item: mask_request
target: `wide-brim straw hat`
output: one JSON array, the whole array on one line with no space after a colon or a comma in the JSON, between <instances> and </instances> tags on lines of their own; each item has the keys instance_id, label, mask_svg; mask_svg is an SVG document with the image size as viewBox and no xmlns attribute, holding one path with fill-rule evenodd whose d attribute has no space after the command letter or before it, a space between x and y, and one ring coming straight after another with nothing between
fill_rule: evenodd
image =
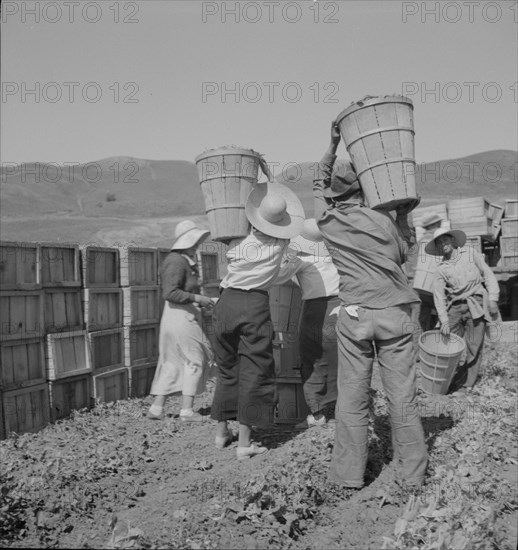
<instances>
[{"instance_id":1,"label":"wide-brim straw hat","mask_svg":"<svg viewBox=\"0 0 518 550\"><path fill-rule=\"evenodd\" d=\"M286 239L290 239L301 233L305 218L304 210L301 202L294 192L284 185L269 181L255 184L248 196L245 206L245 211L247 218L252 225L261 232L272 237Z\"/></svg>"},{"instance_id":2,"label":"wide-brim straw hat","mask_svg":"<svg viewBox=\"0 0 518 550\"><path fill-rule=\"evenodd\" d=\"M194 222L190 220L183 220L176 225L174 233L175 240L170 250L186 250L195 247L206 239L211 232L207 230L198 228Z\"/></svg>"},{"instance_id":3,"label":"wide-brim straw hat","mask_svg":"<svg viewBox=\"0 0 518 550\"><path fill-rule=\"evenodd\" d=\"M350 161L344 161L334 167L331 179L330 186L324 189L323 193L325 198L335 198L339 197L344 200L362 190L353 165Z\"/></svg>"},{"instance_id":4,"label":"wide-brim straw hat","mask_svg":"<svg viewBox=\"0 0 518 550\"><path fill-rule=\"evenodd\" d=\"M425 252L428 254L437 256L442 255L442 251L438 248L437 241L438 238L444 235L451 235L453 238L455 243L459 248L464 246L466 239L466 235L463 231L459 230L454 230L443 228L438 228L434 233L433 238L425 247Z\"/></svg>"},{"instance_id":5,"label":"wide-brim straw hat","mask_svg":"<svg viewBox=\"0 0 518 550\"><path fill-rule=\"evenodd\" d=\"M425 216L421 219L420 223L421 227L425 228L425 229L430 226L443 221L441 217L436 213L432 213Z\"/></svg>"},{"instance_id":6,"label":"wide-brim straw hat","mask_svg":"<svg viewBox=\"0 0 518 550\"><path fill-rule=\"evenodd\" d=\"M330 256L315 219L313 217L305 220L301 234L291 239L289 247L296 253L302 253L322 257Z\"/></svg>"}]
</instances>

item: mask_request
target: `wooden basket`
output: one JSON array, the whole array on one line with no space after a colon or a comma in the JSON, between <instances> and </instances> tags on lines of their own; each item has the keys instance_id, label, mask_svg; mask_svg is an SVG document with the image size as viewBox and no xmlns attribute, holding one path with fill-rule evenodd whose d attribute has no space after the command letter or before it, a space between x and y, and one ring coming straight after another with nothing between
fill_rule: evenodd
<instances>
[{"instance_id":1,"label":"wooden basket","mask_svg":"<svg viewBox=\"0 0 518 550\"><path fill-rule=\"evenodd\" d=\"M271 176L262 155L252 150L233 147L222 147L215 149L209 150L197 156L195 160L205 204L212 240L224 240L246 236L251 228L245 213L245 204L248 196L254 184L258 182L259 166L270 180Z\"/></svg>"},{"instance_id":2,"label":"wooden basket","mask_svg":"<svg viewBox=\"0 0 518 550\"><path fill-rule=\"evenodd\" d=\"M417 198L416 180L415 175L416 169L414 145L413 105L411 100L402 96L386 96L382 97L369 97L354 103L340 114L336 120L348 151L357 172L360 184L369 207L390 210Z\"/></svg>"}]
</instances>

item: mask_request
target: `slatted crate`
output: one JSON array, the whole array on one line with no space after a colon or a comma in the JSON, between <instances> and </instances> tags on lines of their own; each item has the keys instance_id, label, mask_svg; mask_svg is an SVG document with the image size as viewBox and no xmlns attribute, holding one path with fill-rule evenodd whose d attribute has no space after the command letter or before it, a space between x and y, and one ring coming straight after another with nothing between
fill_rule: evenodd
<instances>
[{"instance_id":1,"label":"slatted crate","mask_svg":"<svg viewBox=\"0 0 518 550\"><path fill-rule=\"evenodd\" d=\"M100 247L88 245L81 248L81 264L83 287L88 288L92 288L96 287L103 288L111 288L120 286L119 260L119 248Z\"/></svg>"},{"instance_id":2,"label":"slatted crate","mask_svg":"<svg viewBox=\"0 0 518 550\"><path fill-rule=\"evenodd\" d=\"M157 284L153 286L141 286L127 287L123 288L123 325L132 325L147 324L160 321L160 288Z\"/></svg>"},{"instance_id":3,"label":"slatted crate","mask_svg":"<svg viewBox=\"0 0 518 550\"><path fill-rule=\"evenodd\" d=\"M16 291L0 292L0 340L32 338L37 337L42 337L44 333L44 318L43 314L44 306L44 296L42 291L34 290L36 291Z\"/></svg>"},{"instance_id":4,"label":"slatted crate","mask_svg":"<svg viewBox=\"0 0 518 550\"><path fill-rule=\"evenodd\" d=\"M294 424L305 419L310 412L305 400L303 392L303 387L300 378L292 377L278 377L276 381L277 405L276 409L275 422L281 424Z\"/></svg>"},{"instance_id":5,"label":"slatted crate","mask_svg":"<svg viewBox=\"0 0 518 550\"><path fill-rule=\"evenodd\" d=\"M89 344L86 330L78 330L69 332L47 335L47 346L46 350L47 368L47 380L55 380L72 376L91 373L92 369L92 364L90 358Z\"/></svg>"},{"instance_id":6,"label":"slatted crate","mask_svg":"<svg viewBox=\"0 0 518 550\"><path fill-rule=\"evenodd\" d=\"M88 409L91 407L91 375L81 375L48 382L49 389L50 411L50 418L52 422L69 417L73 410Z\"/></svg>"},{"instance_id":7,"label":"slatted crate","mask_svg":"<svg viewBox=\"0 0 518 550\"><path fill-rule=\"evenodd\" d=\"M483 197L472 197L474 198L454 199L448 201L448 217L450 221L455 222L462 220L468 220L472 218L482 218L480 217L489 218L489 210L490 204L488 200Z\"/></svg>"},{"instance_id":8,"label":"slatted crate","mask_svg":"<svg viewBox=\"0 0 518 550\"><path fill-rule=\"evenodd\" d=\"M43 338L30 338L32 339L12 340L2 342L0 352L0 372L1 374L0 385L4 390L13 390L44 383L46 379L45 357L44 350L44 342Z\"/></svg>"},{"instance_id":9,"label":"slatted crate","mask_svg":"<svg viewBox=\"0 0 518 550\"><path fill-rule=\"evenodd\" d=\"M509 268L518 268L518 255L510 255L508 256L502 255L499 262L501 266Z\"/></svg>"},{"instance_id":10,"label":"slatted crate","mask_svg":"<svg viewBox=\"0 0 518 550\"><path fill-rule=\"evenodd\" d=\"M451 228L452 230L456 229L461 230L468 236L484 236L492 238L493 233L492 222L487 216L475 216L470 218L456 218L455 220L451 219Z\"/></svg>"},{"instance_id":11,"label":"slatted crate","mask_svg":"<svg viewBox=\"0 0 518 550\"><path fill-rule=\"evenodd\" d=\"M440 204L424 207L420 207L413 210L411 214L412 222L415 227L421 227L423 218L427 217L432 214L437 214L443 221L447 221L448 219L447 207L446 204Z\"/></svg>"},{"instance_id":12,"label":"slatted crate","mask_svg":"<svg viewBox=\"0 0 518 550\"><path fill-rule=\"evenodd\" d=\"M504 216L507 218L518 218L518 199L508 199L505 201L504 212Z\"/></svg>"},{"instance_id":13,"label":"slatted crate","mask_svg":"<svg viewBox=\"0 0 518 550\"><path fill-rule=\"evenodd\" d=\"M81 330L84 326L81 290L73 288L46 288L44 292L44 325L46 334L50 333L65 332L75 330Z\"/></svg>"},{"instance_id":14,"label":"slatted crate","mask_svg":"<svg viewBox=\"0 0 518 550\"><path fill-rule=\"evenodd\" d=\"M123 325L123 298L122 289L118 288L90 288L82 290L82 296L84 311L84 318L86 325L87 331L96 331L120 327Z\"/></svg>"},{"instance_id":15,"label":"slatted crate","mask_svg":"<svg viewBox=\"0 0 518 550\"><path fill-rule=\"evenodd\" d=\"M157 361L158 357L159 323L153 323L148 325L124 326L125 366L143 365Z\"/></svg>"},{"instance_id":16,"label":"slatted crate","mask_svg":"<svg viewBox=\"0 0 518 550\"><path fill-rule=\"evenodd\" d=\"M499 224L504 214L504 207L495 203L490 203L488 212L488 216L492 221L494 223Z\"/></svg>"},{"instance_id":17,"label":"slatted crate","mask_svg":"<svg viewBox=\"0 0 518 550\"><path fill-rule=\"evenodd\" d=\"M302 305L301 290L297 285L290 281L284 284L272 286L269 292L269 301L272 321L275 332L293 332L298 330L299 321L301 312Z\"/></svg>"},{"instance_id":18,"label":"slatted crate","mask_svg":"<svg viewBox=\"0 0 518 550\"><path fill-rule=\"evenodd\" d=\"M91 361L92 367L95 372L104 372L118 368L124 367L124 328L120 328L93 332L88 333L88 337L90 345Z\"/></svg>"},{"instance_id":19,"label":"slatted crate","mask_svg":"<svg viewBox=\"0 0 518 550\"><path fill-rule=\"evenodd\" d=\"M144 397L149 396L157 365L156 362L147 365L128 367L129 377L129 383L130 391L129 393L130 397Z\"/></svg>"},{"instance_id":20,"label":"slatted crate","mask_svg":"<svg viewBox=\"0 0 518 550\"><path fill-rule=\"evenodd\" d=\"M518 235L516 236L505 236L500 237L500 246L502 253L507 256L518 255Z\"/></svg>"},{"instance_id":21,"label":"slatted crate","mask_svg":"<svg viewBox=\"0 0 518 550\"><path fill-rule=\"evenodd\" d=\"M3 406L5 431L8 436L12 431L19 434L29 432L34 433L38 431L50 422L50 409L48 387L46 383L44 383L17 390L8 391L3 393Z\"/></svg>"},{"instance_id":22,"label":"slatted crate","mask_svg":"<svg viewBox=\"0 0 518 550\"><path fill-rule=\"evenodd\" d=\"M299 341L296 333L278 333L276 338L273 342L273 353L275 364L275 372L277 377L296 376L300 376L300 364Z\"/></svg>"},{"instance_id":23,"label":"slatted crate","mask_svg":"<svg viewBox=\"0 0 518 550\"><path fill-rule=\"evenodd\" d=\"M92 375L91 395L93 400L107 403L125 399L128 398L128 369L124 367L123 368L115 369L104 373Z\"/></svg>"},{"instance_id":24,"label":"slatted crate","mask_svg":"<svg viewBox=\"0 0 518 550\"><path fill-rule=\"evenodd\" d=\"M41 284L44 288L51 287L81 287L81 276L79 254L79 245L59 243L43 243L40 245L41 253L41 260L40 264L41 268Z\"/></svg>"},{"instance_id":25,"label":"slatted crate","mask_svg":"<svg viewBox=\"0 0 518 550\"><path fill-rule=\"evenodd\" d=\"M514 218L505 218L501 220L501 236L506 237L518 236L518 217Z\"/></svg>"},{"instance_id":26,"label":"slatted crate","mask_svg":"<svg viewBox=\"0 0 518 550\"><path fill-rule=\"evenodd\" d=\"M34 290L41 288L40 279L40 249L39 245L35 243L9 242L0 242L0 288L3 290Z\"/></svg>"},{"instance_id":27,"label":"slatted crate","mask_svg":"<svg viewBox=\"0 0 518 550\"><path fill-rule=\"evenodd\" d=\"M133 247L120 247L120 282L121 286L150 286L158 284L157 265L158 265L157 254L157 249L153 248Z\"/></svg>"},{"instance_id":28,"label":"slatted crate","mask_svg":"<svg viewBox=\"0 0 518 550\"><path fill-rule=\"evenodd\" d=\"M481 236L470 236L472 237L467 237L466 241L465 246L469 246L476 250L478 252L482 253L482 240Z\"/></svg>"}]
</instances>

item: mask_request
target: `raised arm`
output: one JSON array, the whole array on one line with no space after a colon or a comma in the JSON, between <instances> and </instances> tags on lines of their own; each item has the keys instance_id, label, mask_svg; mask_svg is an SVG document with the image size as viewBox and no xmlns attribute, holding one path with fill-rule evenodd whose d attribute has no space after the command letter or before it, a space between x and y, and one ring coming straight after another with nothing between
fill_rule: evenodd
<instances>
[{"instance_id":1,"label":"raised arm","mask_svg":"<svg viewBox=\"0 0 518 550\"><path fill-rule=\"evenodd\" d=\"M327 208L327 203L323 195L323 190L330 185L334 164L336 160L336 151L341 139L340 132L337 124L333 121L331 125L331 136L329 146L318 166L313 183L314 205L314 209L315 219L318 220Z\"/></svg>"}]
</instances>

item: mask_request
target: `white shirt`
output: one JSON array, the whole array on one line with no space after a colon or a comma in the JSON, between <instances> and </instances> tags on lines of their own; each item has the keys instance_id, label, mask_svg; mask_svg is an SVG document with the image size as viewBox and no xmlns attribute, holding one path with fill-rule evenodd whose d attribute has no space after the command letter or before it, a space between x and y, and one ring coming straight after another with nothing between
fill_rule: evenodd
<instances>
[{"instance_id":1,"label":"white shirt","mask_svg":"<svg viewBox=\"0 0 518 550\"><path fill-rule=\"evenodd\" d=\"M229 287L246 290L254 289L267 291L275 282L280 269L282 259L290 241L286 239L278 239L255 231L244 238L231 240L226 256L228 265L227 274L223 279L220 286L224 288Z\"/></svg>"},{"instance_id":2,"label":"white shirt","mask_svg":"<svg viewBox=\"0 0 518 550\"><path fill-rule=\"evenodd\" d=\"M287 256L283 262L277 279L274 284L282 284L295 276L297 284L300 286L302 294L302 300L306 300L339 295L339 276L335 266L332 261L331 256L321 256L304 254L295 256Z\"/></svg>"}]
</instances>

